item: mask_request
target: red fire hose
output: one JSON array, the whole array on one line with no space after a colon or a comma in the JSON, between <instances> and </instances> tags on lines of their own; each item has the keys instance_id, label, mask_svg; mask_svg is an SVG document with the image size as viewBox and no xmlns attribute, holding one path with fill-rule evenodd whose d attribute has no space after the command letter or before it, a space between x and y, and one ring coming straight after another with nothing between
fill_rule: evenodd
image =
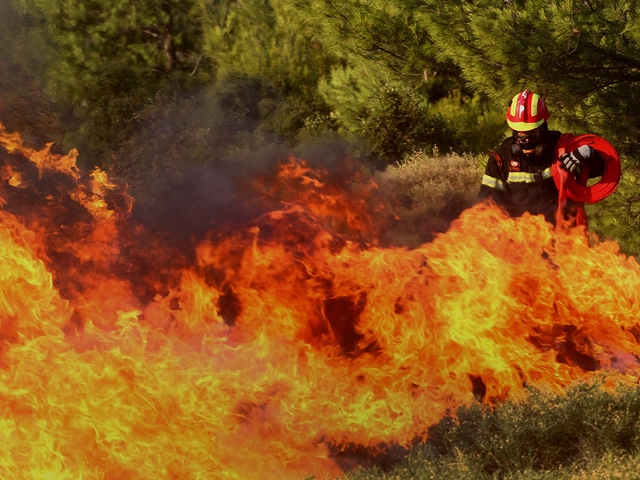
<instances>
[{"instance_id":1,"label":"red fire hose","mask_svg":"<svg viewBox=\"0 0 640 480\"><path fill-rule=\"evenodd\" d=\"M563 134L557 142L555 155L556 159L552 165L552 174L559 193L559 205L556 224L561 226L563 219L563 212L567 197L579 204L577 223L586 226L587 222L583 207L584 203L596 203L615 191L619 183L621 172L620 160L616 151L610 143L600 137L590 134L575 136L568 134ZM604 161L604 171L600 180L594 185L586 186L589 173L588 168L584 167L578 182L571 174L560 167L558 159L563 155L576 149L582 145L589 145L600 154Z\"/></svg>"}]
</instances>

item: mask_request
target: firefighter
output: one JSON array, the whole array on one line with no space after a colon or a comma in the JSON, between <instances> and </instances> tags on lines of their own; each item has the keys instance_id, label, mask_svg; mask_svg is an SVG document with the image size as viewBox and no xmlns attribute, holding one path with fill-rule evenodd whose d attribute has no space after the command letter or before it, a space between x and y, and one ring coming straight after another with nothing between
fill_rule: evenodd
<instances>
[{"instance_id":1,"label":"firefighter","mask_svg":"<svg viewBox=\"0 0 640 480\"><path fill-rule=\"evenodd\" d=\"M535 215L542 214L548 222L555 224L559 193L553 178L551 165L554 161L556 144L562 135L560 131L549 130L547 120L551 117L541 96L526 89L513 97L507 106L506 120L513 133L490 153L479 194L481 199L491 199L499 205L503 206L512 217L520 216L526 212ZM586 165L589 169L589 177L597 177L602 175L604 170L604 160L590 145L581 145L576 149L564 155L558 160L561 168L577 176ZM576 204L568 202L566 211L568 215L575 215Z\"/></svg>"}]
</instances>

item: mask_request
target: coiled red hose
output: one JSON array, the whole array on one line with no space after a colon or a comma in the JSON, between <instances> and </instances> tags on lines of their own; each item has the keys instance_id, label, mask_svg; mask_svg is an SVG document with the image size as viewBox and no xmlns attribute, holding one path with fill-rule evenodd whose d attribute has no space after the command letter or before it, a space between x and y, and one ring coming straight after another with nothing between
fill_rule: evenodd
<instances>
[{"instance_id":1,"label":"coiled red hose","mask_svg":"<svg viewBox=\"0 0 640 480\"><path fill-rule=\"evenodd\" d=\"M619 183L621 172L619 156L613 146L602 138L592 134L574 136L570 134L563 134L556 145L556 160L552 165L552 172L555 183L561 196L566 192L566 196L577 203L596 203L615 191ZM580 184L573 175L560 168L558 160L561 156L576 149L582 145L589 145L600 154L604 161L604 171L600 180L594 185L586 186L587 174L580 177Z\"/></svg>"}]
</instances>

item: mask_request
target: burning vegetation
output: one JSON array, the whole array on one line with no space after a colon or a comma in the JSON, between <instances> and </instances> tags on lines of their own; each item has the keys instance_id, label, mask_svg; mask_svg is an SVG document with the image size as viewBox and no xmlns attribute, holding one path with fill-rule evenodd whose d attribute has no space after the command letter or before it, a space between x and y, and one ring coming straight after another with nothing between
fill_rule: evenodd
<instances>
[{"instance_id":1,"label":"burning vegetation","mask_svg":"<svg viewBox=\"0 0 640 480\"><path fill-rule=\"evenodd\" d=\"M55 475L60 478L300 478L308 474L340 474L354 450L371 456L427 437L428 428L476 398L490 403L521 392L527 384L544 384L557 391L600 370L617 371L634 383L640 352L640 268L634 258L620 254L616 243L590 241L582 228L556 232L541 217L510 218L495 206L482 204L465 211L444 234L415 249L388 246L381 240L395 219L393 207L372 181L310 167L304 160L288 159L274 176L262 175L229 191L234 201L221 204L194 234L168 235L159 213L151 223L138 217L126 189L98 170L86 174L77 170L74 153L63 156L24 147L19 136L0 130L0 264L0 423L5 444L0 460L0 477ZM177 212L189 218L199 212Z\"/></svg>"}]
</instances>

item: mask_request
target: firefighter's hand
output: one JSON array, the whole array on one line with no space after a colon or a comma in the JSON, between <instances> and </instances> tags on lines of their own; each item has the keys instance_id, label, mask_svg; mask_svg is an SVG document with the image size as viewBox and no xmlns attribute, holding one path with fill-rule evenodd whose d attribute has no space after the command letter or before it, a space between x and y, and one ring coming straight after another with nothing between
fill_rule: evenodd
<instances>
[{"instance_id":1,"label":"firefighter's hand","mask_svg":"<svg viewBox=\"0 0 640 480\"><path fill-rule=\"evenodd\" d=\"M574 172L579 173L584 165L588 165L594 154L592 147L588 145L583 145L569 153L564 155L560 159L560 167L569 172Z\"/></svg>"}]
</instances>

